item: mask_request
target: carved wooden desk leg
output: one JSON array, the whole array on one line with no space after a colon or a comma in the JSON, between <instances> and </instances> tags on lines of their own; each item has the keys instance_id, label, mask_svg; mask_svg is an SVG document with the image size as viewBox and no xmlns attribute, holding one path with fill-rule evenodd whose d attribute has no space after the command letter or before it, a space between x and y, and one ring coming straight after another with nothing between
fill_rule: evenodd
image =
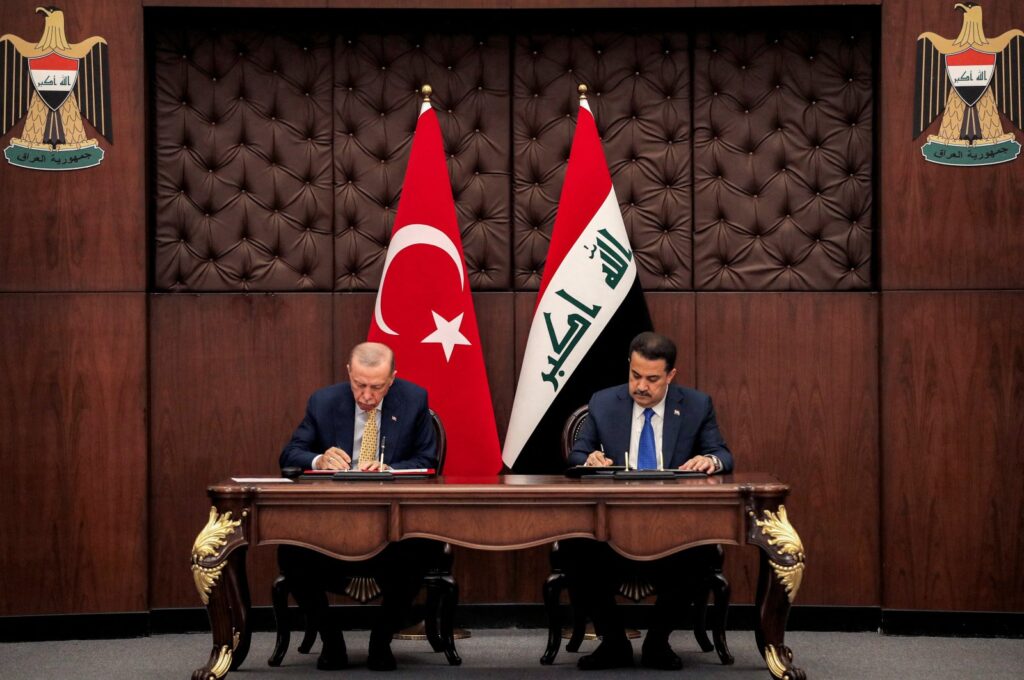
<instances>
[{"instance_id":1,"label":"carved wooden desk leg","mask_svg":"<svg viewBox=\"0 0 1024 680\"><path fill-rule=\"evenodd\" d=\"M784 645L785 626L790 607L795 598L801 582L805 563L805 555L801 541L793 526L789 523L784 505L779 505L777 513L765 508L760 514L748 508L748 539L761 549L760 567L757 594L759 617L755 630L755 637L761 654L764 658L771 674L777 680L806 680L806 673L793 665L793 652Z\"/></svg>"},{"instance_id":2,"label":"carved wooden desk leg","mask_svg":"<svg viewBox=\"0 0 1024 680\"><path fill-rule=\"evenodd\" d=\"M213 635L213 647L207 664L193 672L192 680L218 680L240 665L248 652L251 635L248 622L250 604L245 567L247 510L241 510L241 519L233 520L231 510L221 514L212 506L208 522L196 538L192 553L192 573L201 599L208 609Z\"/></svg>"}]
</instances>

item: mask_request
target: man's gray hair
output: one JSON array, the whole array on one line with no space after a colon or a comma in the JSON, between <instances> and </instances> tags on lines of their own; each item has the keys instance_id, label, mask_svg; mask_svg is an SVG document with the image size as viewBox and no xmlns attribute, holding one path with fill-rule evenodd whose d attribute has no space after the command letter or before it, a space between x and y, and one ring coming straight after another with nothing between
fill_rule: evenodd
<instances>
[{"instance_id":1,"label":"man's gray hair","mask_svg":"<svg viewBox=\"0 0 1024 680\"><path fill-rule=\"evenodd\" d=\"M395 368L394 353L388 346L382 343L370 342L365 342L357 345L353 348L350 357L350 364L354 362L358 363L363 366L372 368L378 366L386 361L390 363L390 371L394 374Z\"/></svg>"}]
</instances>

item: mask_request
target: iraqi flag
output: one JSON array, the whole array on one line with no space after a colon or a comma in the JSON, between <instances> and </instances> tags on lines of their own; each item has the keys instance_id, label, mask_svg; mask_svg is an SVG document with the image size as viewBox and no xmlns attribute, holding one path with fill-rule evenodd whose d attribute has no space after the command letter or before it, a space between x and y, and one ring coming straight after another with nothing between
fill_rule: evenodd
<instances>
[{"instance_id":1,"label":"iraqi flag","mask_svg":"<svg viewBox=\"0 0 1024 680\"><path fill-rule=\"evenodd\" d=\"M581 99L577 125L516 393L502 461L515 472L534 473L561 472L565 466L560 451L560 436L567 417L577 408L587 403L594 391L626 381L629 342L635 335L652 327L637 275L637 269L592 113L586 100Z\"/></svg>"},{"instance_id":2,"label":"iraqi flag","mask_svg":"<svg viewBox=\"0 0 1024 680\"><path fill-rule=\"evenodd\" d=\"M982 52L972 47L957 53L946 55L945 59L946 69L949 80L958 96L962 99L967 106L974 106L989 86L993 75L996 57L994 53Z\"/></svg>"},{"instance_id":3,"label":"iraqi flag","mask_svg":"<svg viewBox=\"0 0 1024 680\"><path fill-rule=\"evenodd\" d=\"M428 100L421 107L392 236L388 248L368 340L385 343L395 351L397 374L427 389L431 408L440 415L448 439L444 475L493 475L502 468L495 420L454 204L438 120Z\"/></svg>"},{"instance_id":4,"label":"iraqi flag","mask_svg":"<svg viewBox=\"0 0 1024 680\"><path fill-rule=\"evenodd\" d=\"M33 86L47 106L54 111L58 111L74 88L77 81L79 61L52 52L44 56L29 59L28 63Z\"/></svg>"}]
</instances>

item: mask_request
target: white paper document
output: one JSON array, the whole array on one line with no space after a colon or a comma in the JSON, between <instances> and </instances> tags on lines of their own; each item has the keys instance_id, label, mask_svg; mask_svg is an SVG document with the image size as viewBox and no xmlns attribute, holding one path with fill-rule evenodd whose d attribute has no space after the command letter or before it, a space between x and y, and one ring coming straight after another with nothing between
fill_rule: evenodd
<instances>
[{"instance_id":1,"label":"white paper document","mask_svg":"<svg viewBox=\"0 0 1024 680\"><path fill-rule=\"evenodd\" d=\"M235 477L231 480L238 483L266 484L273 483L292 483L293 480L281 477Z\"/></svg>"}]
</instances>

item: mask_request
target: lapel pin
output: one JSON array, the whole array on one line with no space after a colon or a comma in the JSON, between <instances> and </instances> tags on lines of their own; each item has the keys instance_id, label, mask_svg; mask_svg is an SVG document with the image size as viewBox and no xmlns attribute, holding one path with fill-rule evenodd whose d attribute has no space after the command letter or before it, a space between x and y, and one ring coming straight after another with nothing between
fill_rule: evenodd
<instances>
[{"instance_id":1,"label":"lapel pin","mask_svg":"<svg viewBox=\"0 0 1024 680\"><path fill-rule=\"evenodd\" d=\"M393 422L397 422L397 418L394 414L393 416L392 414L391 419Z\"/></svg>"},{"instance_id":2,"label":"lapel pin","mask_svg":"<svg viewBox=\"0 0 1024 680\"><path fill-rule=\"evenodd\" d=\"M679 410L674 408L673 413L676 416L680 416L681 414Z\"/></svg>"}]
</instances>

